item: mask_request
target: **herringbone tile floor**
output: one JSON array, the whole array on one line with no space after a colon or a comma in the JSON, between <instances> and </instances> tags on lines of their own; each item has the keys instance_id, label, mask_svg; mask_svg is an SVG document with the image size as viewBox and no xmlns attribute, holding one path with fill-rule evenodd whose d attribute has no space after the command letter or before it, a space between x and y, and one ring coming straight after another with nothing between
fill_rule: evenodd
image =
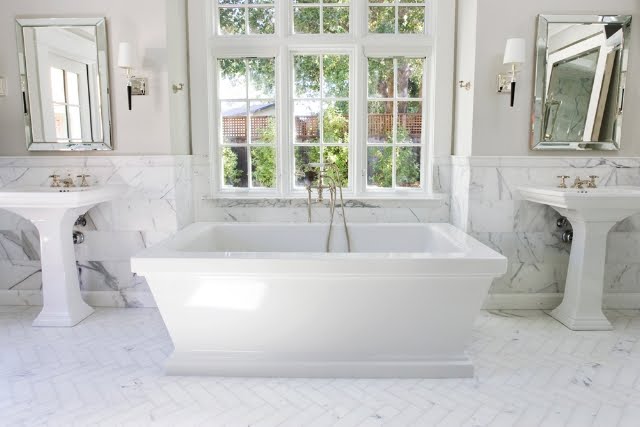
<instances>
[{"instance_id":1,"label":"herringbone tile floor","mask_svg":"<svg viewBox=\"0 0 640 427\"><path fill-rule=\"evenodd\" d=\"M477 369L474 379L430 380L251 379L244 378L166 377L162 375L162 363L171 350L171 343L158 312L152 309L101 309L77 327L68 329L31 328L31 323L39 308L0 307L0 425L114 426L118 425L289 426L568 426L640 426L640 311L609 311L608 315L615 325L614 332L571 332L540 311L483 312L477 320L471 350Z\"/></svg>"}]
</instances>

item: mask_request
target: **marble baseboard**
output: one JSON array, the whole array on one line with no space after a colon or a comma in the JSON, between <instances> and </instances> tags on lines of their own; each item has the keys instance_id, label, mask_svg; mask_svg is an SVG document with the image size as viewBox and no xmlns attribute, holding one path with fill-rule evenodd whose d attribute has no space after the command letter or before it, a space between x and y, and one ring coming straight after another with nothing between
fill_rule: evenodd
<instances>
[{"instance_id":1,"label":"marble baseboard","mask_svg":"<svg viewBox=\"0 0 640 427\"><path fill-rule=\"evenodd\" d=\"M540 293L528 294L490 293L485 301L483 305L483 309L488 310L551 310L557 307L563 299L563 293ZM605 293L603 297L603 309L636 310L640 309L640 293Z\"/></svg>"},{"instance_id":2,"label":"marble baseboard","mask_svg":"<svg viewBox=\"0 0 640 427\"><path fill-rule=\"evenodd\" d=\"M82 291L82 296L85 302L94 307L127 308L153 308L157 307L155 300L150 292L124 291ZM0 306L42 306L42 291L38 290L0 290Z\"/></svg>"}]
</instances>

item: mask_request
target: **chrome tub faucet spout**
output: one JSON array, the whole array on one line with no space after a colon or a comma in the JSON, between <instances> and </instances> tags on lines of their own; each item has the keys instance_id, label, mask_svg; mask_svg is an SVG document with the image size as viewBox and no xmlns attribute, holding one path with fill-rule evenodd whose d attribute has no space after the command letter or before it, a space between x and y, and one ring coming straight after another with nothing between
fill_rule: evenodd
<instances>
[{"instance_id":1,"label":"chrome tub faucet spout","mask_svg":"<svg viewBox=\"0 0 640 427\"><path fill-rule=\"evenodd\" d=\"M323 190L329 190L329 196L330 221L326 244L326 252L330 252L330 246L333 222L337 200L337 196L339 195L348 252L351 252L351 247L349 234L347 226L342 187L339 177L339 169L334 163L310 163L306 165L306 169L304 176L305 187L307 191L308 222L311 223L312 190L315 188L318 194L317 201L321 203L324 201L323 194Z\"/></svg>"}]
</instances>

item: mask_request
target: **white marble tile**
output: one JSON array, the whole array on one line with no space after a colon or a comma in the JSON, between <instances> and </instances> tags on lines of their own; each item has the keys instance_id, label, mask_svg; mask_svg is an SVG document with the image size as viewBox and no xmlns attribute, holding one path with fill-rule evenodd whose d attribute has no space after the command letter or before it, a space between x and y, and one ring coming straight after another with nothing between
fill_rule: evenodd
<instances>
[{"instance_id":1,"label":"white marble tile","mask_svg":"<svg viewBox=\"0 0 640 427\"><path fill-rule=\"evenodd\" d=\"M477 200L469 200L469 217L470 231L475 232L513 232L515 221L514 202L509 200L497 200L493 201Z\"/></svg>"},{"instance_id":2,"label":"white marble tile","mask_svg":"<svg viewBox=\"0 0 640 427\"><path fill-rule=\"evenodd\" d=\"M568 265L569 256L571 245L561 241L561 237L559 233L538 232L526 233L514 233L472 233L472 236L507 257L513 263L544 263Z\"/></svg>"},{"instance_id":3,"label":"white marble tile","mask_svg":"<svg viewBox=\"0 0 640 427\"><path fill-rule=\"evenodd\" d=\"M566 279L567 266L563 264L539 263L510 263L506 274L502 277L495 280L491 288L490 293L494 294L503 293L527 293L531 294L536 293L554 293L563 292Z\"/></svg>"},{"instance_id":4,"label":"white marble tile","mask_svg":"<svg viewBox=\"0 0 640 427\"><path fill-rule=\"evenodd\" d=\"M631 264L620 264L610 263L606 265L604 282L605 286L605 292L618 293L636 293L640 292L640 263L636 262Z\"/></svg>"},{"instance_id":5,"label":"white marble tile","mask_svg":"<svg viewBox=\"0 0 640 427\"><path fill-rule=\"evenodd\" d=\"M39 261L24 261L0 260L0 289L5 290L37 290L41 289L41 267ZM0 300L0 305L4 303Z\"/></svg>"},{"instance_id":6,"label":"white marble tile","mask_svg":"<svg viewBox=\"0 0 640 427\"><path fill-rule=\"evenodd\" d=\"M146 248L144 237L141 231L88 231L82 230L85 238L84 243L75 246L76 260L80 262L87 261L110 261L125 260Z\"/></svg>"},{"instance_id":7,"label":"white marble tile","mask_svg":"<svg viewBox=\"0 0 640 427\"><path fill-rule=\"evenodd\" d=\"M617 329L612 332L578 333L570 331L539 310L482 312L477 318L468 350L476 366L474 379L407 380L164 377L162 366L173 346L157 310L101 309L72 330L32 328L31 323L38 310L34 308L16 310L12 307L7 310L0 308L3 374L0 380L0 405L3 423L10 425L104 425L319 426L492 426L636 426L640 415L640 392L636 384L640 369L638 334L640 327L638 312L607 311ZM110 295L96 297L107 300Z\"/></svg>"},{"instance_id":8,"label":"white marble tile","mask_svg":"<svg viewBox=\"0 0 640 427\"><path fill-rule=\"evenodd\" d=\"M561 216L554 210L547 206L526 201L514 201L513 230L521 232L552 232L556 230L556 225L557 219Z\"/></svg>"}]
</instances>

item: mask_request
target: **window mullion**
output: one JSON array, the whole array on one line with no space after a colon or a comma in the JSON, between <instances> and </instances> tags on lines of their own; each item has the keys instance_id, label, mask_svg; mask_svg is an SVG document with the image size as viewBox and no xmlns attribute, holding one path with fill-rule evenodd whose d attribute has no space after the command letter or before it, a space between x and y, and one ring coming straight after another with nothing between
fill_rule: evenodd
<instances>
[{"instance_id":1,"label":"window mullion","mask_svg":"<svg viewBox=\"0 0 640 427\"><path fill-rule=\"evenodd\" d=\"M391 188L396 191L397 185L396 179L397 175L397 165L396 152L398 133L397 135L399 110L398 97L398 61L395 57L393 60L393 91L392 132L392 151L391 155L392 161L392 183Z\"/></svg>"}]
</instances>

